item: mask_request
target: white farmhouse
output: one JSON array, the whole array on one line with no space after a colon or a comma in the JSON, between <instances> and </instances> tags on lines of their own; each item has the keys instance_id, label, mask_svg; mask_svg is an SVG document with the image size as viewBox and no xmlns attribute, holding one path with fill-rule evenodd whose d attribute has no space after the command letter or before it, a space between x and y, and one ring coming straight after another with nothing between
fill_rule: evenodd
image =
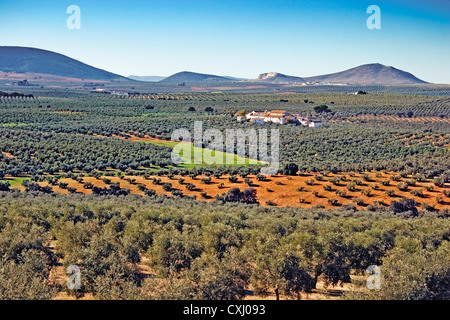
<instances>
[{"instance_id":1,"label":"white farmhouse","mask_svg":"<svg viewBox=\"0 0 450 320\"><path fill-rule=\"evenodd\" d=\"M127 96L130 94L126 91L120 90L113 90L112 92L111 90L111 95Z\"/></svg>"},{"instance_id":2,"label":"white farmhouse","mask_svg":"<svg viewBox=\"0 0 450 320\"><path fill-rule=\"evenodd\" d=\"M321 126L322 124L322 122L317 120L310 120L309 125L309 127L317 128Z\"/></svg>"},{"instance_id":3,"label":"white farmhouse","mask_svg":"<svg viewBox=\"0 0 450 320\"><path fill-rule=\"evenodd\" d=\"M260 118L264 117L264 115L268 112L266 111L252 111L252 112L246 115L246 118L251 120L256 118Z\"/></svg>"},{"instance_id":4,"label":"white farmhouse","mask_svg":"<svg viewBox=\"0 0 450 320\"><path fill-rule=\"evenodd\" d=\"M251 123L255 123L262 124L269 122L283 125L289 122L294 122L301 123L302 125L316 128L322 125L321 121L312 119L304 118L297 114L291 114L284 110L275 110L271 111L253 111L245 116Z\"/></svg>"},{"instance_id":5,"label":"white farmhouse","mask_svg":"<svg viewBox=\"0 0 450 320\"><path fill-rule=\"evenodd\" d=\"M266 122L271 122L281 124L285 124L288 122L287 121L286 117L290 115L289 114L287 111L281 110L276 110L266 113L264 117Z\"/></svg>"}]
</instances>

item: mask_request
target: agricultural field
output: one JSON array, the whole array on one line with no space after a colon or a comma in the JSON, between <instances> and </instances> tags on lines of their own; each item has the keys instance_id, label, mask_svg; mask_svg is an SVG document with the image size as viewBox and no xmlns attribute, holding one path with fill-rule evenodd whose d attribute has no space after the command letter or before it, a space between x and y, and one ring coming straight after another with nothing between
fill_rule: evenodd
<instances>
[{"instance_id":1,"label":"agricultural field","mask_svg":"<svg viewBox=\"0 0 450 320\"><path fill-rule=\"evenodd\" d=\"M418 91L413 87L392 88L366 87L367 94L352 95L340 88L326 92L325 87L307 89L289 88L289 92L230 92L226 90L160 93L140 91L128 96L115 96L74 89L18 88L19 94L0 95L0 267L0 297L7 299L371 299L449 299L448 291L442 283L448 283L450 266L450 104L448 88L437 88ZM171 159L172 150L179 142L170 140L173 131L182 127L193 133L194 121L201 121L204 129L216 129L223 133L228 129L280 129L280 165L277 174L263 175L260 170L269 164L259 159L251 159L248 151L240 158L235 150L231 155L235 162L224 165L196 164L174 164ZM260 126L236 120L236 113L255 110L282 110L322 120L321 128L268 124ZM65 268L76 263L85 271L81 291L65 289ZM377 291L366 290L366 270L370 265L381 265L383 282L392 284ZM189 154L177 154L184 159L210 151L206 142L200 146L188 145ZM317 112L315 107L327 105L329 112ZM420 272L410 273L416 265L421 265ZM11 92L10 88L0 86L0 92ZM226 152L214 155L226 157Z\"/></svg>"},{"instance_id":2,"label":"agricultural field","mask_svg":"<svg viewBox=\"0 0 450 320\"><path fill-rule=\"evenodd\" d=\"M92 188L110 188L113 184L134 194L145 196L149 194L184 197L194 197L199 200L208 201L216 201L218 197L234 188L251 188L256 190L256 201L263 206L322 208L329 209L341 207L356 210L368 209L373 211L382 208L389 207L390 203L401 198L411 198L415 200L420 208L430 211L438 211L450 207L450 186L446 183L440 183L439 180L423 179L419 182L412 177L398 175L393 172L370 172L368 173L333 174L326 175L307 173L295 176L277 175L268 176L260 175L245 175L244 177L231 175L176 175L114 176L50 179L38 182L41 187L50 187L55 192L64 194L75 193L90 194L95 193ZM11 184L11 189L25 190L22 178L6 178Z\"/></svg>"}]
</instances>

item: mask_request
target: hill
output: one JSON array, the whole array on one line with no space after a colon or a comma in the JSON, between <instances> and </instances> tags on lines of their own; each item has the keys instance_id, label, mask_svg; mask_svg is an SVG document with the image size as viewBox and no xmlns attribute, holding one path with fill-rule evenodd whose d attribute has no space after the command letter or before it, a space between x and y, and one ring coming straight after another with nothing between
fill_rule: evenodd
<instances>
[{"instance_id":1,"label":"hill","mask_svg":"<svg viewBox=\"0 0 450 320\"><path fill-rule=\"evenodd\" d=\"M106 81L117 80L129 80L128 78L96 68L71 58L55 52L35 48L23 47L0 46L0 71L9 72L13 72L23 74L29 73L81 79L102 80Z\"/></svg>"},{"instance_id":2,"label":"hill","mask_svg":"<svg viewBox=\"0 0 450 320\"><path fill-rule=\"evenodd\" d=\"M214 75L197 73L185 71L174 74L158 82L163 83L172 83L193 82L229 82L235 80L231 78Z\"/></svg>"},{"instance_id":3,"label":"hill","mask_svg":"<svg viewBox=\"0 0 450 320\"><path fill-rule=\"evenodd\" d=\"M390 66L386 66L378 63L369 64L363 65L340 72L318 76L306 77L305 80L313 82L316 81L322 83L366 85L399 85L420 84L427 83L424 81L419 79L410 73L400 70Z\"/></svg>"},{"instance_id":4,"label":"hill","mask_svg":"<svg viewBox=\"0 0 450 320\"><path fill-rule=\"evenodd\" d=\"M127 78L138 81L151 82L157 82L162 80L166 78L167 77L157 76L141 76L131 75Z\"/></svg>"},{"instance_id":5,"label":"hill","mask_svg":"<svg viewBox=\"0 0 450 320\"><path fill-rule=\"evenodd\" d=\"M270 73L266 73L260 74L258 78L254 80L250 80L250 81L257 82L263 82L282 83L293 83L295 82L302 83L306 81L304 79L300 77L290 76L284 74L273 72L268 72Z\"/></svg>"}]
</instances>

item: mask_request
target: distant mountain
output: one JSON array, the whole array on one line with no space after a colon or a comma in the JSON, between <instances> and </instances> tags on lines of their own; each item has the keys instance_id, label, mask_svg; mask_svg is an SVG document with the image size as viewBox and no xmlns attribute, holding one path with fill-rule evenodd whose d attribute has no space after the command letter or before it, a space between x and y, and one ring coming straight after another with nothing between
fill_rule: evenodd
<instances>
[{"instance_id":1,"label":"distant mountain","mask_svg":"<svg viewBox=\"0 0 450 320\"><path fill-rule=\"evenodd\" d=\"M268 72L270 73L266 73L260 74L258 78L254 80L249 80L252 81L264 82L281 83L292 83L296 82L301 83L306 81L303 78L294 76L289 76L284 74L273 72Z\"/></svg>"},{"instance_id":2,"label":"distant mountain","mask_svg":"<svg viewBox=\"0 0 450 320\"><path fill-rule=\"evenodd\" d=\"M229 76L222 76L229 79L233 81L244 81L249 79L247 78L235 77Z\"/></svg>"},{"instance_id":3,"label":"distant mountain","mask_svg":"<svg viewBox=\"0 0 450 320\"><path fill-rule=\"evenodd\" d=\"M374 85L397 85L420 84L427 83L424 81L419 79L410 73L400 70L390 66L386 66L378 63L370 64L363 65L340 72L318 76L309 77L305 77L305 81L336 84Z\"/></svg>"},{"instance_id":4,"label":"distant mountain","mask_svg":"<svg viewBox=\"0 0 450 320\"><path fill-rule=\"evenodd\" d=\"M164 79L158 82L163 83L171 83L194 82L227 82L234 81L234 79L232 78L225 77L214 75L197 73L184 71L175 74Z\"/></svg>"},{"instance_id":5,"label":"distant mountain","mask_svg":"<svg viewBox=\"0 0 450 320\"><path fill-rule=\"evenodd\" d=\"M127 78L134 80L148 82L157 82L162 80L166 78L167 77L157 76L141 76L131 75Z\"/></svg>"},{"instance_id":6,"label":"distant mountain","mask_svg":"<svg viewBox=\"0 0 450 320\"><path fill-rule=\"evenodd\" d=\"M8 72L41 74L64 77L83 79L102 80L106 81L117 80L130 80L122 76L99 69L63 55L50 51L35 48L23 47L0 46L0 71Z\"/></svg>"},{"instance_id":7,"label":"distant mountain","mask_svg":"<svg viewBox=\"0 0 450 320\"><path fill-rule=\"evenodd\" d=\"M131 81L135 80L157 82L171 84L176 84L193 82L214 83L240 81L245 79L190 72L184 71L165 78L157 76L131 76L127 78L89 65L55 52L35 48L23 47L0 46L0 72L14 72L18 77L29 73L36 79L46 78L61 81L71 81L75 79L107 81ZM316 82L334 84L371 85L397 85L422 84L426 82L407 72L377 63L360 66L340 72L329 74L304 78L273 72L260 74L257 79L247 81L283 84L290 83Z\"/></svg>"}]
</instances>

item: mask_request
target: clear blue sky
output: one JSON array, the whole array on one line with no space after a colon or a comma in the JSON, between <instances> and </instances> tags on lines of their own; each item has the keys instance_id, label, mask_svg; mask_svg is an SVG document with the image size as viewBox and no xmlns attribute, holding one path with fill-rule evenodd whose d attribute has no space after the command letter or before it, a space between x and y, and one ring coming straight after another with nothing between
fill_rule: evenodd
<instances>
[{"instance_id":1,"label":"clear blue sky","mask_svg":"<svg viewBox=\"0 0 450 320\"><path fill-rule=\"evenodd\" d=\"M254 78L260 73L273 71L300 76L308 76L341 71L361 64L377 62L407 71L426 81L437 83L450 83L450 0L412 1L370 1L256 0L129 0L125 1L47 0L0 0L0 45L30 46L55 51L100 68L123 75L158 75L165 76L184 70L230 76ZM81 30L70 30L66 27L67 7L74 4L81 8ZM381 30L370 30L366 27L367 7L374 4L381 8Z\"/></svg>"}]
</instances>

